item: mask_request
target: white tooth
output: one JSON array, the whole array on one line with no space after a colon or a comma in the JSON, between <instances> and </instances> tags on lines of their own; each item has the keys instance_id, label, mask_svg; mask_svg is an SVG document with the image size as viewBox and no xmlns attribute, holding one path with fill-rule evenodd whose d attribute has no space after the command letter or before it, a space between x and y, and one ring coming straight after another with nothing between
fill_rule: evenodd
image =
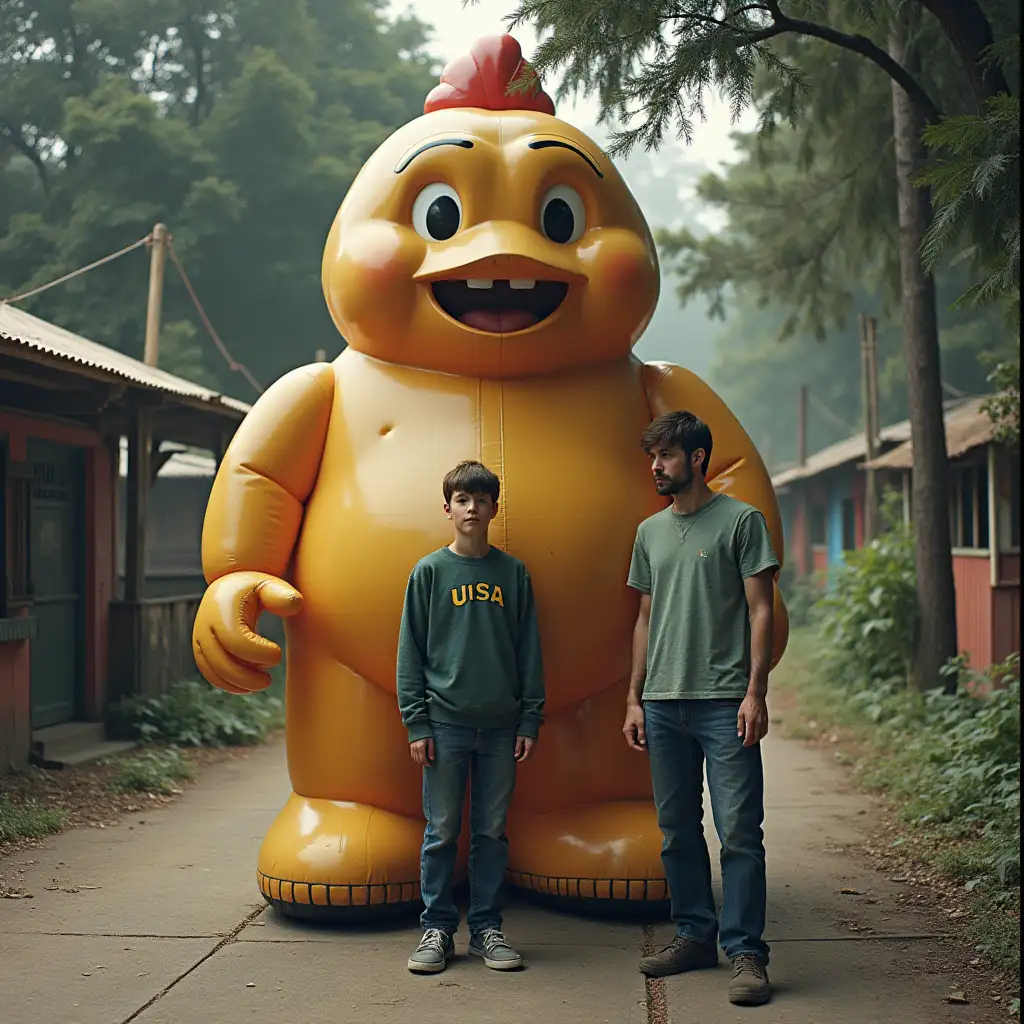
<instances>
[{"instance_id":1,"label":"white tooth","mask_svg":"<svg viewBox=\"0 0 1024 1024\"><path fill-rule=\"evenodd\" d=\"M510 284L512 289L522 290L533 289L536 284L536 279L511 279Z\"/></svg>"},{"instance_id":2,"label":"white tooth","mask_svg":"<svg viewBox=\"0 0 1024 1024\"><path fill-rule=\"evenodd\" d=\"M467 282L468 287L472 289L489 289L493 287L493 279L468 279Z\"/></svg>"}]
</instances>

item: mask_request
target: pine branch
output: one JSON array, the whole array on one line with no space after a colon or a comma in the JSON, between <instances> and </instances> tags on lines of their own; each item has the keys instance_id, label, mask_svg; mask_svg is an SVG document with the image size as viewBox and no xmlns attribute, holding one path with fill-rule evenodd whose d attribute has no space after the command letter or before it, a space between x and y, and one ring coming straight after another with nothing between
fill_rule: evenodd
<instances>
[{"instance_id":1,"label":"pine branch","mask_svg":"<svg viewBox=\"0 0 1024 1024\"><path fill-rule=\"evenodd\" d=\"M773 14L775 25L780 30L774 34L788 32L818 38L866 57L874 63L899 85L918 106L928 122L937 121L941 115L939 108L927 91L915 77L887 53L865 36L840 32L830 27L801 19L790 18L782 13L778 3L768 3Z\"/></svg>"}]
</instances>

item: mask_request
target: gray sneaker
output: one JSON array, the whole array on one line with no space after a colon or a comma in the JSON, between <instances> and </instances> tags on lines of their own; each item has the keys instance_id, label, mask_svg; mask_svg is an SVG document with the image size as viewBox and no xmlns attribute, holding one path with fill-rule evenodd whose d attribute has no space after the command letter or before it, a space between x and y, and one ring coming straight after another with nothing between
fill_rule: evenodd
<instances>
[{"instance_id":1,"label":"gray sneaker","mask_svg":"<svg viewBox=\"0 0 1024 1024\"><path fill-rule=\"evenodd\" d=\"M407 964L409 971L417 973L438 973L444 971L447 965L448 959L454 956L454 942L452 936L443 930L435 928L427 928L417 948L410 957Z\"/></svg>"},{"instance_id":2,"label":"gray sneaker","mask_svg":"<svg viewBox=\"0 0 1024 1024\"><path fill-rule=\"evenodd\" d=\"M768 1003L771 997L769 981L765 964L760 957L753 954L741 954L732 960L733 972L729 987L729 1000L732 1004L742 1006L758 1006Z\"/></svg>"},{"instance_id":3,"label":"gray sneaker","mask_svg":"<svg viewBox=\"0 0 1024 1024\"><path fill-rule=\"evenodd\" d=\"M496 970L514 970L522 967L522 958L510 945L501 930L495 928L491 928L471 937L469 947L470 955L481 957L487 967Z\"/></svg>"}]
</instances>

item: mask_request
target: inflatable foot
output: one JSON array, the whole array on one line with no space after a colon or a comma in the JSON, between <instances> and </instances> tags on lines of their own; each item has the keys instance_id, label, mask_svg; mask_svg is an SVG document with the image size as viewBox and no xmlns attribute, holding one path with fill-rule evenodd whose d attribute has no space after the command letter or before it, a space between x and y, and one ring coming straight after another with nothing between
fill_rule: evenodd
<instances>
[{"instance_id":1,"label":"inflatable foot","mask_svg":"<svg viewBox=\"0 0 1024 1024\"><path fill-rule=\"evenodd\" d=\"M652 803L645 801L607 802L543 815L517 814L509 825L510 847L509 881L517 888L568 910L615 915L664 916L668 907L668 889L660 857L662 839Z\"/></svg>"},{"instance_id":2,"label":"inflatable foot","mask_svg":"<svg viewBox=\"0 0 1024 1024\"><path fill-rule=\"evenodd\" d=\"M259 889L269 904L286 916L325 921L348 921L378 918L393 913L415 913L420 909L419 856L423 833L423 822L364 804L303 797L293 793L266 835L259 854L257 876Z\"/></svg>"}]
</instances>

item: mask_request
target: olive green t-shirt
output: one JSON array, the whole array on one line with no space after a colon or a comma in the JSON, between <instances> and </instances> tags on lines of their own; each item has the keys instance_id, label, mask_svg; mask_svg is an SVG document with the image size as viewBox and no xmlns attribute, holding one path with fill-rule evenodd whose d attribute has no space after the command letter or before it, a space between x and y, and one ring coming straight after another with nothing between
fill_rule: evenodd
<instances>
[{"instance_id":1,"label":"olive green t-shirt","mask_svg":"<svg viewBox=\"0 0 1024 1024\"><path fill-rule=\"evenodd\" d=\"M637 531L627 585L652 596L644 700L742 698L748 689L750 665L750 625L743 580L778 565L764 518L757 508L718 493L709 502L692 514L680 514L671 506L643 521Z\"/></svg>"}]
</instances>

